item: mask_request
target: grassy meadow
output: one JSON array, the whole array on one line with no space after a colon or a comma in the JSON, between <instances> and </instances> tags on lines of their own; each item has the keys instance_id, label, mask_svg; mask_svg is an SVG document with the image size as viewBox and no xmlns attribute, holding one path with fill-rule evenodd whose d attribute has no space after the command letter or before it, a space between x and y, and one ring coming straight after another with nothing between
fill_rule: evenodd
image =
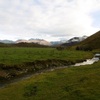
<instances>
[{"instance_id":1,"label":"grassy meadow","mask_svg":"<svg viewBox=\"0 0 100 100\"><path fill-rule=\"evenodd\" d=\"M51 72L47 72L39 75L35 75L32 77L28 79L21 81L20 82L11 84L5 87L0 89L0 100L100 100L100 61L96 63L95 63L92 65L87 65L78 67L74 67L61 69L57 69Z\"/></svg>"},{"instance_id":2,"label":"grassy meadow","mask_svg":"<svg viewBox=\"0 0 100 100\"><path fill-rule=\"evenodd\" d=\"M53 71L51 71L36 75L33 75L31 78L27 79L14 83L10 84L3 88L0 88L0 100L99 100L100 98L100 61L92 65L88 65L77 67L70 67L61 69L57 69ZM21 73L27 74L23 72L27 69L32 70L39 70L47 68L56 67L60 66L67 65L66 63L79 61L93 57L93 52L84 51L68 50L62 50L60 51L55 48L35 48L27 47L29 48L23 47L15 47L5 48L1 47L0 50L0 77L0 81L5 78L6 79L10 77L15 77Z\"/></svg>"},{"instance_id":3,"label":"grassy meadow","mask_svg":"<svg viewBox=\"0 0 100 100\"><path fill-rule=\"evenodd\" d=\"M4 47L0 48L0 63L7 64L7 65L18 64L25 62L31 62L37 60L42 60L53 59L68 60L75 61L81 59L85 59L90 58L94 55L91 53L82 51L78 51L70 50L72 51L68 50L62 50L60 51L55 48L33 48L27 47L29 48L25 47L17 47L3 48Z\"/></svg>"},{"instance_id":4,"label":"grassy meadow","mask_svg":"<svg viewBox=\"0 0 100 100\"><path fill-rule=\"evenodd\" d=\"M81 51L69 50L58 50L55 48L37 48L27 47L29 48L25 47L1 47L0 50L0 80L8 80L13 78L19 76L26 74L26 73L35 72L46 69L50 68L55 67L65 66L74 64L76 62L82 61L88 58L90 58L94 55L90 52Z\"/></svg>"}]
</instances>

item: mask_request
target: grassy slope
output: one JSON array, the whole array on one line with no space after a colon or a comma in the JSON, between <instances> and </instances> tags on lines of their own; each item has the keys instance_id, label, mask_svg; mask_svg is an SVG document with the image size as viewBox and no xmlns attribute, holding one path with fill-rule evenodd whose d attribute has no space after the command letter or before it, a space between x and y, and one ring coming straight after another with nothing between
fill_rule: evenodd
<instances>
[{"instance_id":1,"label":"grassy slope","mask_svg":"<svg viewBox=\"0 0 100 100\"><path fill-rule=\"evenodd\" d=\"M31 78L17 83L13 84L10 85L5 88L0 89L0 100L100 100L100 62L99 62L92 65L82 66L78 67L68 68L57 70L56 70L52 72L42 73L44 74L34 76Z\"/></svg>"},{"instance_id":2,"label":"grassy slope","mask_svg":"<svg viewBox=\"0 0 100 100\"><path fill-rule=\"evenodd\" d=\"M80 43L79 42L79 46L83 46L88 47L94 49L100 49L100 31L98 31L98 32L92 35L85 40Z\"/></svg>"}]
</instances>

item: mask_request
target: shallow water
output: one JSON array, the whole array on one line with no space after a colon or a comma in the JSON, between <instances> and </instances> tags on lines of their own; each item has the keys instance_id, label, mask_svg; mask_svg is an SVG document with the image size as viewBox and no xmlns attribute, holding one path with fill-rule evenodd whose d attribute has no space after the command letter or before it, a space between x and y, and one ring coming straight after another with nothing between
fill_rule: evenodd
<instances>
[{"instance_id":1,"label":"shallow water","mask_svg":"<svg viewBox=\"0 0 100 100\"><path fill-rule=\"evenodd\" d=\"M85 61L81 63L77 63L73 66L75 66L88 65L93 64L95 62L99 61L99 58L93 57L95 58L89 59L88 59Z\"/></svg>"}]
</instances>

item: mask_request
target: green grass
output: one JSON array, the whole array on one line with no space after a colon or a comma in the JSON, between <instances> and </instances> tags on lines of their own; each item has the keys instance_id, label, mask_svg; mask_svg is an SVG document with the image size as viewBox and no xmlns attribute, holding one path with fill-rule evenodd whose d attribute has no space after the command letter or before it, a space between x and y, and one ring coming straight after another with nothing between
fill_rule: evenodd
<instances>
[{"instance_id":1,"label":"green grass","mask_svg":"<svg viewBox=\"0 0 100 100\"><path fill-rule=\"evenodd\" d=\"M8 80L13 78L19 76L32 72L34 72L45 69L53 67L65 66L74 64L76 62L82 61L88 58L90 58L94 55L90 52L78 51L72 50L74 51L67 50L63 50L59 51L55 48L35 48L27 47L29 48L25 47L14 47L6 48L8 47L4 48L3 47L1 48L0 49L0 81L7 80L8 78Z\"/></svg>"},{"instance_id":2,"label":"green grass","mask_svg":"<svg viewBox=\"0 0 100 100\"><path fill-rule=\"evenodd\" d=\"M5 88L0 89L0 100L100 100L100 60L99 62L92 65L88 65L84 66L70 68L60 69L54 70L56 71L48 72L44 73L40 75L36 75L26 80L18 82L19 83L14 83L5 87Z\"/></svg>"},{"instance_id":3,"label":"green grass","mask_svg":"<svg viewBox=\"0 0 100 100\"><path fill-rule=\"evenodd\" d=\"M84 59L92 57L92 54L88 52L80 51L69 51L67 50L59 51L54 48L32 48L28 47L30 48L20 47L13 47L9 48L0 48L0 63L3 63L7 65L12 64L19 64L25 62L31 62L35 60L41 60L54 59L69 60L75 61L79 59Z\"/></svg>"}]
</instances>

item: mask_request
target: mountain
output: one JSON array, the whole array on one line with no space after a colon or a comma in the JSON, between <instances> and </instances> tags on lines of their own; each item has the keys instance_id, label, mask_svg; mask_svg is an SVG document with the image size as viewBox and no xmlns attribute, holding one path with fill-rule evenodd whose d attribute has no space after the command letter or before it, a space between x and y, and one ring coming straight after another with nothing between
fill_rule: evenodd
<instances>
[{"instance_id":1,"label":"mountain","mask_svg":"<svg viewBox=\"0 0 100 100\"><path fill-rule=\"evenodd\" d=\"M99 31L95 33L83 41L81 42L77 45L77 49L81 49L85 50L92 49L90 50L96 49L100 49L100 31Z\"/></svg>"},{"instance_id":2,"label":"mountain","mask_svg":"<svg viewBox=\"0 0 100 100\"><path fill-rule=\"evenodd\" d=\"M31 39L27 40L23 39L20 39L15 42L17 43L36 43L42 45L46 45L50 46L51 44L51 43L45 40L41 39Z\"/></svg>"},{"instance_id":3,"label":"mountain","mask_svg":"<svg viewBox=\"0 0 100 100\"><path fill-rule=\"evenodd\" d=\"M18 39L18 40L14 42L16 43L28 43L28 40L22 39Z\"/></svg>"},{"instance_id":4,"label":"mountain","mask_svg":"<svg viewBox=\"0 0 100 100\"><path fill-rule=\"evenodd\" d=\"M67 41L63 41L59 40L61 41L51 41L50 43L54 46L60 45L66 42Z\"/></svg>"},{"instance_id":5,"label":"mountain","mask_svg":"<svg viewBox=\"0 0 100 100\"><path fill-rule=\"evenodd\" d=\"M68 40L67 43L76 42L80 42L86 39L87 37L88 36L84 36L82 37L74 37Z\"/></svg>"},{"instance_id":6,"label":"mountain","mask_svg":"<svg viewBox=\"0 0 100 100\"><path fill-rule=\"evenodd\" d=\"M82 37L74 37L68 40L68 41L64 39L63 39L59 41L55 41L49 42L43 39L34 39L32 38L28 40L24 39L18 39L17 41L7 40L0 40L1 43L10 44L16 43L14 44L19 43L34 43L42 45L51 46L51 45L56 46L62 45L67 46L75 44L78 42L79 42L85 39L86 38L88 37L84 36Z\"/></svg>"},{"instance_id":7,"label":"mountain","mask_svg":"<svg viewBox=\"0 0 100 100\"><path fill-rule=\"evenodd\" d=\"M14 41L10 40L0 40L1 44L2 43L10 44L15 43Z\"/></svg>"},{"instance_id":8,"label":"mountain","mask_svg":"<svg viewBox=\"0 0 100 100\"><path fill-rule=\"evenodd\" d=\"M72 46L79 43L87 38L87 36L82 36L84 37L74 37L70 39L65 43L61 44L61 46L68 46L66 47L71 46Z\"/></svg>"}]
</instances>

